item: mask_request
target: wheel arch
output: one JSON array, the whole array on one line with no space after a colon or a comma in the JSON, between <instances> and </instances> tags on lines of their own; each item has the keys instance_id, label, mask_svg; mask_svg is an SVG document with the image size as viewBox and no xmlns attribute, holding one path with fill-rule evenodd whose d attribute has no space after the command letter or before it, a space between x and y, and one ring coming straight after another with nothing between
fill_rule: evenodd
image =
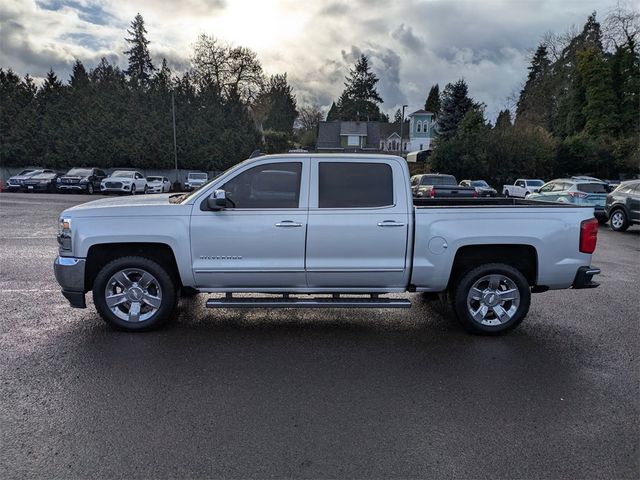
<instances>
[{"instance_id":1,"label":"wheel arch","mask_svg":"<svg viewBox=\"0 0 640 480\"><path fill-rule=\"evenodd\" d=\"M93 284L97 275L101 268L109 262L115 259L127 256L138 256L150 259L167 268L169 274L176 284L177 288L183 286L178 267L175 254L170 245L158 242L133 242L131 243L101 243L92 245L87 252L85 271L85 291L89 291L93 288Z\"/></svg>"},{"instance_id":2,"label":"wheel arch","mask_svg":"<svg viewBox=\"0 0 640 480\"><path fill-rule=\"evenodd\" d=\"M503 263L511 266L521 271L531 286L536 285L538 273L538 254L536 249L533 245L525 244L478 244L476 245L468 245L462 246L456 251L450 274L448 288L456 284L458 280L468 271L481 265L489 263Z\"/></svg>"}]
</instances>

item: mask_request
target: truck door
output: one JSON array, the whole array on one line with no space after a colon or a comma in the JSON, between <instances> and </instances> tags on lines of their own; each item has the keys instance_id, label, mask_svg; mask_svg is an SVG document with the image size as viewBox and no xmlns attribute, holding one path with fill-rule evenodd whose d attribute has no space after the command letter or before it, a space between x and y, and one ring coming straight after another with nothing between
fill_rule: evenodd
<instances>
[{"instance_id":1,"label":"truck door","mask_svg":"<svg viewBox=\"0 0 640 480\"><path fill-rule=\"evenodd\" d=\"M306 287L304 256L308 207L309 164L301 161L278 162L273 160L250 164L221 185L214 185L210 191L221 189L226 191L227 207L219 211L202 210L199 204L194 205L191 222L191 242L193 271L198 288L248 288L254 291L258 288Z\"/></svg>"},{"instance_id":2,"label":"truck door","mask_svg":"<svg viewBox=\"0 0 640 480\"><path fill-rule=\"evenodd\" d=\"M406 259L410 212L407 197L409 183L400 191L395 190L394 178L404 178L405 174L398 162L392 160L352 159L337 162L332 158L312 160L310 202L307 239L306 259L307 281L309 287L345 289L353 288L362 291L390 288L406 288Z\"/></svg>"}]
</instances>

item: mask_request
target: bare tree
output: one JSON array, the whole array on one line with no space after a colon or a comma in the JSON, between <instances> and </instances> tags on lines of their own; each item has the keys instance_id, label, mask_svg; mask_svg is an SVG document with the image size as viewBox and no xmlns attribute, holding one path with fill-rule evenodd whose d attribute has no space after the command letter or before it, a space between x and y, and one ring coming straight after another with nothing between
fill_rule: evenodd
<instances>
[{"instance_id":1,"label":"bare tree","mask_svg":"<svg viewBox=\"0 0 640 480\"><path fill-rule=\"evenodd\" d=\"M605 48L611 51L623 46L627 47L635 54L637 50L638 37L640 36L640 13L629 6L628 2L622 1L618 1L615 7L610 10L604 22L604 37Z\"/></svg>"},{"instance_id":2,"label":"bare tree","mask_svg":"<svg viewBox=\"0 0 640 480\"><path fill-rule=\"evenodd\" d=\"M264 82L264 74L256 53L246 47L235 47L224 44L214 37L202 34L194 46L194 53L191 60L196 78L201 84L211 84L217 89L219 94L228 98L237 97L246 103L251 103L262 89Z\"/></svg>"},{"instance_id":3,"label":"bare tree","mask_svg":"<svg viewBox=\"0 0 640 480\"><path fill-rule=\"evenodd\" d=\"M296 125L300 130L305 131L315 131L324 117L324 115L321 109L318 105L312 105L308 106L304 106L299 109L299 113L298 117L296 121Z\"/></svg>"}]
</instances>

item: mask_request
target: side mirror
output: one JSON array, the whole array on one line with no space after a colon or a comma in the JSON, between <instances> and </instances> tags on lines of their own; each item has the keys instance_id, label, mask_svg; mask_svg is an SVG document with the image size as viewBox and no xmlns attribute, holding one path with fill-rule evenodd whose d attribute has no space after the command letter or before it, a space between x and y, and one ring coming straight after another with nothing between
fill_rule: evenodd
<instances>
[{"instance_id":1,"label":"side mirror","mask_svg":"<svg viewBox=\"0 0 640 480\"><path fill-rule=\"evenodd\" d=\"M223 190L215 190L213 194L208 197L207 201L207 205L210 210L216 211L224 209L226 206L226 192Z\"/></svg>"}]
</instances>

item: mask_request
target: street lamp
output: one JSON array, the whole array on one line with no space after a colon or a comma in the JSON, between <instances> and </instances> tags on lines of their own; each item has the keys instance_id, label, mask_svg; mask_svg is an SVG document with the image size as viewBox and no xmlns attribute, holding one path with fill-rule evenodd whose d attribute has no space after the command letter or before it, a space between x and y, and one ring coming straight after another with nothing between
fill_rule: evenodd
<instances>
[{"instance_id":1,"label":"street lamp","mask_svg":"<svg viewBox=\"0 0 640 480\"><path fill-rule=\"evenodd\" d=\"M402 157L403 147L403 130L405 114L405 108L409 106L407 105L402 105L402 115L400 129L400 154Z\"/></svg>"}]
</instances>

